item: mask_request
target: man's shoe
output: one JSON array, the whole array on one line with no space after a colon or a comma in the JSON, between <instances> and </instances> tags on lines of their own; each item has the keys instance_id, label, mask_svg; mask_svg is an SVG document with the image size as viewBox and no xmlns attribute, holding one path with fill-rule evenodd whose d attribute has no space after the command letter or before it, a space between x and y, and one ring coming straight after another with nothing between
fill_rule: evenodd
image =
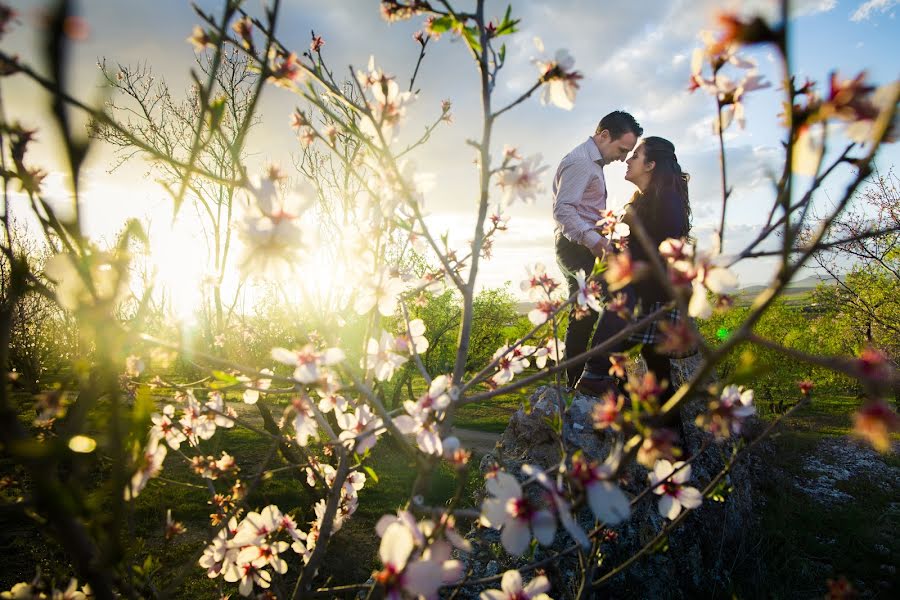
<instances>
[{"instance_id":1,"label":"man's shoe","mask_svg":"<svg viewBox=\"0 0 900 600\"><path fill-rule=\"evenodd\" d=\"M615 380L611 378L592 379L581 377L575 386L575 391L582 394L599 398L603 397L606 393L610 392L617 393L618 389Z\"/></svg>"}]
</instances>

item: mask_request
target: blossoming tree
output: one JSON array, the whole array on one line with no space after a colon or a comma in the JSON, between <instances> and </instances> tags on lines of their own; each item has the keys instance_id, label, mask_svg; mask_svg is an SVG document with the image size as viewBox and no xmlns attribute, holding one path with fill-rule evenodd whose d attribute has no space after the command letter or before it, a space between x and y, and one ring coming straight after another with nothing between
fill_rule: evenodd
<instances>
[{"instance_id":1,"label":"blossoming tree","mask_svg":"<svg viewBox=\"0 0 900 600\"><path fill-rule=\"evenodd\" d=\"M219 13L195 8L200 20L189 40L209 61L208 78L196 82L197 116L188 150L174 157L134 135L134 130L71 95L64 62L67 38L78 23L66 1L48 19L49 75L1 51L2 75L29 78L50 92L74 191L72 218L61 219L46 200L40 183L45 174L25 156L34 134L3 117L4 256L11 269L11 287L0 308L0 358L6 364L14 304L26 293L41 293L72 313L92 352L77 363L56 400L43 402L38 432L13 406L8 384L0 392L0 436L4 457L26 474L21 503L62 546L89 592L70 581L65 597L165 596L174 590L122 548L130 508L174 459L184 461L210 494L211 526L190 567L244 596L308 597L367 589L393 597L432 597L457 587L500 585L483 598L546 598L550 582L539 575L526 584L517 570L481 580L466 579L459 556L472 550L460 523L499 529L504 551L523 556L533 543L549 546L558 534L572 541L560 554L579 554L583 566L574 585L585 598L623 565L598 572L598 536L630 518L634 503L656 501L669 531L700 506L735 461L758 441L740 443L724 471L708 482L692 482L690 460L678 461L677 437L664 423L687 399L702 398L708 409L698 420L717 441L738 437L753 408L753 391L734 385L707 386L715 364L746 340L858 377L877 404L896 379L891 366L875 348L854 357L803 355L753 334L753 326L814 252L870 171L874 156L893 130L900 83L874 89L861 76L847 81L835 76L824 96L810 82L798 85L787 66L787 9L777 23L728 15L695 54L686 81L714 99L722 157L722 218L714 251L700 252L687 240L671 239L648 251L649 265L632 260L628 246L650 244L639 220L628 228L611 212L597 224L618 250L578 277L578 292L567 298L541 265L531 265L521 288L535 300L531 332L496 349L491 361L475 372L467 367L473 329L475 286L482 262L519 202L537 198L542 167L538 156L521 157L513 148L494 155L494 125L539 91L543 103L570 109L582 79L566 51L538 59L533 83L509 104L497 106L493 93L507 59L504 38L516 33L518 21L508 9L502 19L488 19L483 0L464 10L449 1L384 0L380 7L386 20L423 18L420 48L443 35L459 37L478 76L482 116L475 169L480 181L471 244L456 249L428 226L411 156L450 115L450 105L434 106L434 124L406 146L397 138L415 95L372 59L354 74L350 90L335 78L322 55L324 39L314 35L308 52L287 48L275 34L281 7L277 0L256 16L239 1L227 0ZM328 119L319 122L300 110L291 116L299 140L326 152L356 183L361 194L345 213L353 222L351 279L358 288L348 308L365 324L360 346L344 346L329 332L300 347L273 347L270 365L248 365L141 330L140 311L127 323L114 317L125 290L128 242L142 232L129 226L115 247L102 251L83 234L77 183L89 143L71 122L70 110L85 111L105 132L165 163L177 180L171 189L175 211L196 182L213 182L244 194L250 207L236 225L247 271L292 270L323 241L314 238L305 212L312 203L289 199L274 168L257 177L242 163L243 129L223 135L217 64L230 52L240 52L259 76L247 99L243 128L252 123L260 95L272 84L289 90ZM462 485L471 453L448 432L457 410L545 380L561 388L559 376L573 362L611 346L607 343L564 361L559 318L601 308L622 312L636 331L676 306L683 315L703 317L737 288L732 265L765 253L758 246L775 233L781 234L780 269L741 325L720 348L708 348L684 321L665 328L664 346L673 353L698 345L704 361L694 374L662 402L663 383L650 376L629 379L625 392L601 399L594 411L595 428L617 432L622 441L602 463L568 450L548 470L526 464L519 477L503 470L487 474L487 497L480 506L465 506L459 492L438 507L425 504L422 494L442 461L454 466ZM783 61L786 157L769 218L758 238L733 257L720 255L728 197L723 132L735 123L744 126L744 95L767 85L740 51L750 44L767 44ZM341 589L327 587L329 543L359 508L359 492L370 482L369 451L388 436L416 463L418 474L405 507L377 521L379 567L369 582ZM447 287L457 290L463 304L455 361L448 373L427 372L422 360L429 323L409 318L409 308L420 296ZM57 254L36 273L12 251L10 186L20 188ZM127 354L134 345L186 352L209 373L201 382L151 380L142 357ZM265 487L277 454L291 467L313 506L252 506L251 493ZM799 239L815 192L839 164L854 163L858 173L816 233ZM652 277L675 298L671 306L646 314L627 314L615 292L639 277ZM232 428L246 428L272 445L268 458L248 469L237 452L209 455L210 442ZM414 364L426 390L391 412L385 407L385 384L406 364ZM858 415L859 431L880 445L896 426L896 415L882 402ZM635 460L650 470L645 491L631 498L616 482L621 469ZM109 465L96 502L70 472L90 468L101 456ZM170 397L163 405L124 402L122 372L128 385L153 385ZM843 121L853 142L825 165L825 127ZM397 240L427 257L435 267L416 277L405 271ZM199 158L212 144L226 148L235 162L226 170L208 170ZM263 419L261 427L238 416L234 403L253 405ZM44 581L16 585L12 593L39 595ZM271 415L277 394L291 397L280 420ZM184 528L169 515L165 535L175 536ZM576 517L585 508L595 519L587 531ZM1 31L13 24L13 12L3 6ZM621 357L613 356L610 372L625 376ZM99 432L92 426L99 414L107 425Z\"/></svg>"}]
</instances>

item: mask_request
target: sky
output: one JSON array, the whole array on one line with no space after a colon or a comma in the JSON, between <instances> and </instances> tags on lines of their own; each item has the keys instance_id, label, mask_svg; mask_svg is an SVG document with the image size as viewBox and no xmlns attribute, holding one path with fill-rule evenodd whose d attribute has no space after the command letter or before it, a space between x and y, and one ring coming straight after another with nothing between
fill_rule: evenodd
<instances>
[{"instance_id":1,"label":"sky","mask_svg":"<svg viewBox=\"0 0 900 600\"><path fill-rule=\"evenodd\" d=\"M510 216L510 230L497 239L492 260L482 263L481 286L494 287L511 281L514 292L526 274L525 265L543 261L554 272L551 181L559 159L592 134L601 116L619 108L634 113L647 135L663 136L674 142L682 169L691 174L690 192L695 236L703 245L720 219L721 201L717 139L711 134L715 100L700 92L687 92L691 51L700 45L698 32L713 27L715 12L739 7L743 13L775 14L775 3L765 0L734 2L719 0L634 0L612 3L597 0L513 1L513 15L522 19L519 33L508 38L507 58L495 91L495 108L514 100L536 80L534 37L542 39L548 54L565 47L584 76L573 111L542 105L536 95L497 120L492 151L497 158L505 145L515 146L523 156L540 153L549 169L544 173L544 191L532 205L514 204L505 213ZM430 44L415 85L420 91L400 141L415 135L439 113L442 99L452 101L453 124L439 128L424 151L415 157L417 171L430 174L433 186L424 200L430 223L460 245L473 237L478 179L466 139L480 137L481 111L476 70L463 44L447 35ZM70 64L74 71L72 94L95 105L103 99L97 60L126 65L146 64L174 90L187 89L194 51L185 40L198 19L184 0L84 0L76 5L89 26L89 37L76 43ZM865 69L874 84L895 81L900 71L900 25L898 0L799 0L792 3L791 42L796 73L825 85L833 68L848 78ZM381 19L376 0L283 0L278 34L283 44L299 52L308 47L311 30L325 38L324 57L340 74L349 65L363 69L371 53L386 72L408 82L419 51L411 35L421 27L422 18L390 24ZM783 156L779 76L771 50L763 48L748 52L774 86L748 95L746 129L733 124L726 133L729 183L733 189L726 217L726 253L738 250L755 235L768 212L773 193L769 175ZM94 147L84 175L84 220L91 235L106 240L130 216L149 216L161 229L169 263L185 270L184 255L198 251L190 223L168 232L171 201L137 161L109 174L114 155L110 148ZM260 107L262 121L249 140L250 165L260 170L272 161L288 168L300 150L287 121L298 100L282 89L269 88ZM53 146L53 133L45 127L48 98L19 76L0 80L7 117L41 129L41 143L31 160L51 171L46 188L64 200L66 187ZM8 3L20 13L19 24L0 41L2 48L34 63L41 1L14 0ZM624 162L605 167L611 207L620 207L635 190L624 178ZM769 280L774 263L763 259L736 266L742 286ZM819 203L839 196L849 175L845 170L821 191ZM893 144L882 151L877 165L884 170L900 162L900 150ZM501 17L508 3L488 0L486 14ZM222 3L204 0L197 4L214 12ZM247 9L258 14L260 2L248 0ZM454 2L465 11L475 2Z\"/></svg>"}]
</instances>

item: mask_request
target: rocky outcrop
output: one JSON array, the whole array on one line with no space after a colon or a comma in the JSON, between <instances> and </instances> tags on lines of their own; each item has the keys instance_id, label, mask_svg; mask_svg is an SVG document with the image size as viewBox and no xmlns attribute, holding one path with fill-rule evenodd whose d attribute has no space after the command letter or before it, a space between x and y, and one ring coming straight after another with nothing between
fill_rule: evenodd
<instances>
[{"instance_id":1,"label":"rocky outcrop","mask_svg":"<svg viewBox=\"0 0 900 600\"><path fill-rule=\"evenodd\" d=\"M743 551L749 550L748 537L754 529L753 474L761 470L752 454L739 462L722 487L720 501L709 499L659 544L655 551L633 563L628 569L610 579L594 595L607 598L685 598L727 595L730 574ZM614 433L599 433L592 428L591 413L597 399L579 394L561 399L555 387L539 387L531 397L530 410L520 409L511 419L495 451L481 459L484 471L497 463L519 477L522 464L528 463L548 467L561 459L561 443L550 425L562 409L562 431L568 454L579 449L591 458L602 461L618 441ZM595 573L595 579L608 573L656 537L667 522L657 511L657 496L650 494L635 505L630 519L609 531L601 547L602 563ZM699 401L688 402L681 409L684 437L682 445L687 457L700 453L694 460L690 485L702 489L721 469L731 447L708 442L708 435L694 424L696 415L704 408ZM468 560L473 579L488 576L525 564L529 561L511 559L500 547L499 531L477 528L469 535L476 548ZM578 559L573 553L544 567L553 584L553 598L574 597L578 587ZM632 498L647 486L647 469L635 463L625 469L620 485ZM572 545L572 539L561 529L552 547L537 549L533 559L539 560ZM674 361L676 385L693 371L697 359ZM594 525L592 515L585 509L577 516L583 528L589 531ZM469 587L461 597L477 597L477 590Z\"/></svg>"}]
</instances>

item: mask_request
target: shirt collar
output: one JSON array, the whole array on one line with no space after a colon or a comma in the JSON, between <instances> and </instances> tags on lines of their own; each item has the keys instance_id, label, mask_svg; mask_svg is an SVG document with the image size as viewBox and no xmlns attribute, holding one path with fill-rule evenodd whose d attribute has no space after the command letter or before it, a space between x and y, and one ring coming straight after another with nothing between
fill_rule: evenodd
<instances>
[{"instance_id":1,"label":"shirt collar","mask_svg":"<svg viewBox=\"0 0 900 600\"><path fill-rule=\"evenodd\" d=\"M592 137L589 136L585 143L589 157L595 163L602 167L603 165L603 158L597 146Z\"/></svg>"}]
</instances>

